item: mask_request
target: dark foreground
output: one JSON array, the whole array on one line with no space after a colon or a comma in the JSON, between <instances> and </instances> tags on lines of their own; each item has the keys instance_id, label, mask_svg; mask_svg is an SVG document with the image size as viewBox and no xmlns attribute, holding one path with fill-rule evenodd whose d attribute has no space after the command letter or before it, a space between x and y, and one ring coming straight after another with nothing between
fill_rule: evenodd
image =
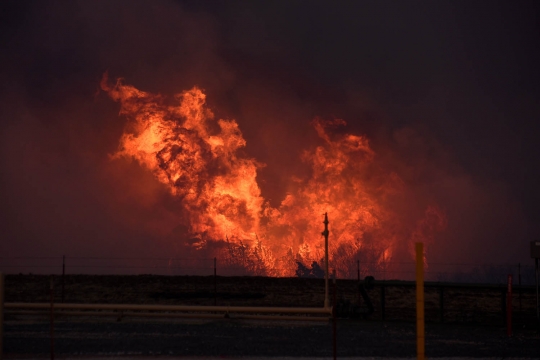
<instances>
[{"instance_id":1,"label":"dark foreground","mask_svg":"<svg viewBox=\"0 0 540 360\"><path fill-rule=\"evenodd\" d=\"M55 337L54 348L57 356L122 355L227 356L285 356L332 357L332 325L328 323L311 323L234 320L149 320L123 319L120 323L113 319L58 319L54 331ZM540 334L534 329L517 329L509 339L504 328L449 324L426 324L426 357L494 357L499 358L516 357L540 359ZM393 322L339 320L337 327L337 357L414 357L416 353L416 340L415 325L411 323ZM4 326L4 353L7 358L28 357L49 357L51 345L49 323L44 320L19 320L7 321Z\"/></svg>"},{"instance_id":2,"label":"dark foreground","mask_svg":"<svg viewBox=\"0 0 540 360\"><path fill-rule=\"evenodd\" d=\"M251 321L234 319L206 320L127 318L117 321L115 317L58 317L55 321L55 353L60 356L150 355L252 357L259 356L332 357L332 325L328 323L307 323L276 321ZM324 299L324 281L319 279L245 277L156 276L103 276L73 275L53 278L54 292L50 291L50 277L41 275L11 275L6 277L5 302L49 302L52 296L57 303L140 304L248 306L299 307L322 307ZM514 337L507 337L505 326L505 287L450 286L440 284L426 288L426 357L460 357L523 358L540 359L540 335L536 326L536 300L533 291L520 288L513 300ZM339 319L337 327L337 357L414 357L416 353L415 312L415 289L411 285L381 281L368 291L375 311L369 318ZM49 357L51 345L48 315L22 315L6 311L4 329L4 352L9 359L20 356ZM366 304L359 300L357 280L337 280L337 298L365 308Z\"/></svg>"}]
</instances>

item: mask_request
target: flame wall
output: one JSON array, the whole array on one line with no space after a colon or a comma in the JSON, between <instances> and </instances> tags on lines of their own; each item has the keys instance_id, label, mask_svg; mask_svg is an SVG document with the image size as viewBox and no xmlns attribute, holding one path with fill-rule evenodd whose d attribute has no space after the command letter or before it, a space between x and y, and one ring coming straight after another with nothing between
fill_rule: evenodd
<instances>
[{"instance_id":1,"label":"flame wall","mask_svg":"<svg viewBox=\"0 0 540 360\"><path fill-rule=\"evenodd\" d=\"M293 275L298 262L308 265L313 261L322 261L321 215L327 212L332 220L330 250L331 261L343 277L355 274L355 265L362 247L368 245L377 247L376 262L391 261L397 248L411 248L414 241L430 243L435 233L444 229L446 225L445 214L435 205L428 206L423 218L418 219L416 227L404 224L392 208L391 201L403 191L403 183L397 175L377 166L376 156L366 137L346 132L346 122L340 119L328 120L317 118L310 122L321 141L317 146L302 152L300 160L309 166L311 173L309 177L291 179L291 188L278 207L273 207L263 199L257 180L257 169L263 165L239 152L247 144L235 120L216 120L213 113L206 105L206 97L202 90L196 87L178 94L169 103L165 97L141 91L118 80L111 86L105 74L101 86L121 107L120 112L128 121L125 132L121 135L119 148L112 159L124 158L133 159L146 168L166 187L182 206L182 211L178 213L179 221L183 221L187 231L174 241L184 242L188 236L196 240L192 244L195 248L212 247L219 242L227 242L226 257L232 262L240 261L247 270L261 272L266 275ZM237 254L238 246L243 253Z\"/></svg>"}]
</instances>

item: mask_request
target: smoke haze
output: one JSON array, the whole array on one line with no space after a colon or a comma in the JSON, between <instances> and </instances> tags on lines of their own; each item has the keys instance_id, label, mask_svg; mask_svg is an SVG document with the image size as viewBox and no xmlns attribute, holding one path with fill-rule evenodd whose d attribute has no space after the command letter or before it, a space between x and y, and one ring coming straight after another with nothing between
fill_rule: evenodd
<instances>
[{"instance_id":1,"label":"smoke haze","mask_svg":"<svg viewBox=\"0 0 540 360\"><path fill-rule=\"evenodd\" d=\"M313 118L346 120L346 132L366 136L374 153L373 178L396 176L404 191L392 200L391 207L412 230L425 215L426 209L434 205L444 213L447 227L430 238L427 254L429 261L455 263L529 263L528 242L540 236L538 199L539 155L536 140L539 114L538 30L534 22L539 8L531 3L508 4L498 3L475 4L442 2L422 6L392 1L384 5L351 3L338 6L318 2L256 3L237 2L123 1L34 1L2 3L0 71L1 160L0 195L2 212L0 250L4 256L182 256L181 203L142 165L128 159L112 159L127 124L118 107L99 87L104 72L112 79L121 77L141 90L169 98L196 85L206 91L208 107L221 119L235 119L247 143L241 154L263 164L256 177L263 196L275 209L296 186L293 180L311 176L312 168L301 158L306 151L312 151L322 142L312 125ZM412 258L405 247L400 253L405 262Z\"/></svg>"}]
</instances>

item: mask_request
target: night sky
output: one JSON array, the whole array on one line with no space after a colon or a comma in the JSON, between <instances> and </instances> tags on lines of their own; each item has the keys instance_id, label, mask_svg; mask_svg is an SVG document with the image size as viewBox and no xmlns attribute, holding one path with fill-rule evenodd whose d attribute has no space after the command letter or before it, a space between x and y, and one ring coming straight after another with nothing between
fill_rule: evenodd
<instances>
[{"instance_id":1,"label":"night sky","mask_svg":"<svg viewBox=\"0 0 540 360\"><path fill-rule=\"evenodd\" d=\"M367 135L380 163L398 174L416 195L409 208L435 203L447 214L448 228L437 235L430 249L430 261L468 263L531 263L528 241L540 239L540 70L540 6L534 1L439 1L433 2L373 1L2 1L0 5L0 253L4 256L170 256L176 204L153 176L135 163L111 160L126 121L118 116L119 106L100 91L99 82L106 71L112 79L121 77L141 90L170 96L197 85L206 91L209 105L219 118L236 119L247 141L246 154L267 165L259 171L262 195L277 206L287 191L288 178L304 171L298 160L303 149L314 145L318 139L309 122L316 117L345 119L350 132Z\"/></svg>"}]
</instances>

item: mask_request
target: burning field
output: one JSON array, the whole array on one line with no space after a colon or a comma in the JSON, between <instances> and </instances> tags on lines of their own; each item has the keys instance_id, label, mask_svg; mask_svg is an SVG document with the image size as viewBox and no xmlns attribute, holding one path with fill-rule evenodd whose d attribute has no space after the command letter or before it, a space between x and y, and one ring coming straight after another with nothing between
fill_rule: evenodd
<instances>
[{"instance_id":1,"label":"burning field","mask_svg":"<svg viewBox=\"0 0 540 360\"><path fill-rule=\"evenodd\" d=\"M112 99L120 104L120 115L128 121L117 151L112 156L111 161L133 160L152 173L155 178L167 188L174 201L180 204L177 216L180 222L171 238L184 254L188 253L195 257L220 257L227 265L244 268L251 275L292 277L299 263L305 266L324 263L324 250L321 239L323 214L327 213L331 224L330 260L340 277L352 277L356 272L356 262L363 249L370 249L375 272L383 262L392 264L393 258L412 259L412 246L416 242L432 243L434 236L446 227L446 214L435 204L428 205L419 218L411 218L395 210L395 203L407 195L408 190L398 175L380 164L366 136L350 133L345 120L316 118L310 122L319 140L315 146L302 151L300 161L309 168L308 176L288 178L288 191L277 207L273 206L261 194L258 171L266 165L245 154L246 141L237 122L232 119L217 119L206 103L206 95L200 88L194 87L170 98L146 92L125 84L121 78L112 83L105 74L100 86ZM400 268L385 268L389 276Z\"/></svg>"}]
</instances>

